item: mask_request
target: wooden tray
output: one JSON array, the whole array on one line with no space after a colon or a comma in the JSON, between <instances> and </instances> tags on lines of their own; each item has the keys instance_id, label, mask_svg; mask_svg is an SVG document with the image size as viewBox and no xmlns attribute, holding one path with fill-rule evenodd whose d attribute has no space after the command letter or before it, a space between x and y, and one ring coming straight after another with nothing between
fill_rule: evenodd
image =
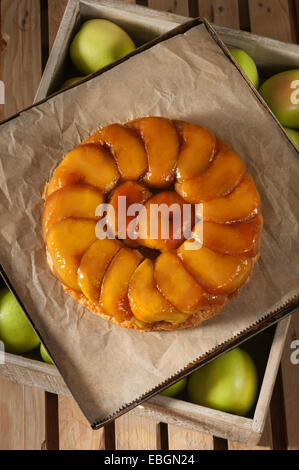
<instances>
[{"instance_id":1,"label":"wooden tray","mask_svg":"<svg viewBox=\"0 0 299 470\"><path fill-rule=\"evenodd\" d=\"M197 406L180 400L157 396L135 409L132 413L151 417L158 421L180 425L186 428L207 432L223 438L254 444L259 441L263 428L289 324L289 319L285 319L277 326L263 333L246 343L252 354L256 351L261 383L259 398L253 415L247 419ZM42 100L49 94L55 91L66 77L67 51L70 42L81 21L90 17L103 17L116 22L122 26L131 34L138 45L150 40L184 22L186 18L166 13L161 13L133 5L109 1L87 1L70 0L36 97L36 101ZM299 65L299 47L223 28L216 28L228 46L244 48L253 56L266 75L270 72ZM7 354L5 365L0 367L0 376L16 382L34 386L55 393L66 395L70 394L62 378L55 367L39 362L37 353L25 358Z\"/></svg>"}]
</instances>

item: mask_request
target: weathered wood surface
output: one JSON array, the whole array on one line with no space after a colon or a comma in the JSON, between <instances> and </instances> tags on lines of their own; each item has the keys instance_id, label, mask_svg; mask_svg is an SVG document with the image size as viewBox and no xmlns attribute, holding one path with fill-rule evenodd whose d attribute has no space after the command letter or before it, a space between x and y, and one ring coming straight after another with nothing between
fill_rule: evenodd
<instances>
[{"instance_id":1,"label":"weathered wood surface","mask_svg":"<svg viewBox=\"0 0 299 470\"><path fill-rule=\"evenodd\" d=\"M213 437L207 434L183 429L175 425L162 425L150 417L138 416L133 412L116 420L115 424L108 426L103 430L92 432L74 401L71 397L60 396L58 404L60 448L71 449L101 449L105 448L138 449L207 449L218 448L240 449L253 448L231 441L227 442ZM32 103L41 75L42 55L40 21L40 1L43 6L47 3L40 0L1 0L1 50L8 43L6 50L1 53L0 74L7 85L6 96L6 103L1 110L1 119ZM147 4L152 8L188 16L200 14L217 25L243 29L268 37L295 43L298 38L299 14L299 0L275 0L190 0L148 0ZM44 393L38 390L1 379L0 384L0 449L40 448L45 436L45 415ZM274 398L284 397L289 448L299 449L298 434L299 412L297 391L299 383L298 367L290 363L290 342L299 337L299 314L293 319L282 362L283 395L280 383L277 388ZM51 48L67 2L66 0L48 0L48 50ZM259 446L254 448L269 449L273 445L271 425L276 420L273 406L267 421L263 438ZM47 395L46 410L55 408L51 396ZM123 0L134 4L135 0Z\"/></svg>"},{"instance_id":2,"label":"weathered wood surface","mask_svg":"<svg viewBox=\"0 0 299 470\"><path fill-rule=\"evenodd\" d=\"M6 86L6 102L3 108L3 116L7 117L33 103L34 96L41 77L41 45L40 22L40 8L39 0L1 0L1 29L7 38L8 45L2 56L2 79Z\"/></svg>"},{"instance_id":3,"label":"weathered wood surface","mask_svg":"<svg viewBox=\"0 0 299 470\"><path fill-rule=\"evenodd\" d=\"M144 450L149 449L153 450L159 448L158 437L158 423L152 419L145 417L132 415L132 413L127 413L127 414L117 419L115 423L115 435L116 449L121 450Z\"/></svg>"},{"instance_id":4,"label":"weathered wood surface","mask_svg":"<svg viewBox=\"0 0 299 470\"><path fill-rule=\"evenodd\" d=\"M44 393L35 388L31 388L8 381L4 380L0 380L0 450L40 450L45 437Z\"/></svg>"}]
</instances>

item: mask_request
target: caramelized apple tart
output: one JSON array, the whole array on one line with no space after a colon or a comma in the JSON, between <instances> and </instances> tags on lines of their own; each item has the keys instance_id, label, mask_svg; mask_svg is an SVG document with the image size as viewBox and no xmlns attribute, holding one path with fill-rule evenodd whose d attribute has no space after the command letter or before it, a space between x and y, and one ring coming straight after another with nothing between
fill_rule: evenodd
<instances>
[{"instance_id":1,"label":"caramelized apple tart","mask_svg":"<svg viewBox=\"0 0 299 470\"><path fill-rule=\"evenodd\" d=\"M53 273L61 282L66 292L94 313L123 327L146 331L179 329L195 326L218 313L236 295L249 279L259 254L263 221L259 193L241 158L229 145L202 127L186 122L157 117L146 117L124 124L113 124L98 131L69 153L56 169L44 192L43 234L47 250L48 262ZM162 206L167 212L159 211ZM166 221L168 230L164 231Z\"/></svg>"}]
</instances>

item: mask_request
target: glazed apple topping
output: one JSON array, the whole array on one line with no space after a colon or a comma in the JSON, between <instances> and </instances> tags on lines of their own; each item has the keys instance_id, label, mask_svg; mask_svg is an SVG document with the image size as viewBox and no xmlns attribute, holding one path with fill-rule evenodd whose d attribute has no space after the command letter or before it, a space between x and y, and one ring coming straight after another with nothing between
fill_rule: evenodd
<instances>
[{"instance_id":1,"label":"glazed apple topping","mask_svg":"<svg viewBox=\"0 0 299 470\"><path fill-rule=\"evenodd\" d=\"M46 201L43 216L43 230L44 238L46 238L49 228L55 223L67 218L83 218L98 219L95 215L97 207L105 201L101 191L94 187L89 185L78 184L76 185L69 185L51 194Z\"/></svg>"},{"instance_id":2,"label":"glazed apple topping","mask_svg":"<svg viewBox=\"0 0 299 470\"><path fill-rule=\"evenodd\" d=\"M157 258L155 266L155 277L158 287L168 300L171 303L181 312L190 314L196 312L201 307L208 304L208 300L205 292L187 270L184 265L175 252L169 251L162 254Z\"/></svg>"},{"instance_id":3,"label":"glazed apple topping","mask_svg":"<svg viewBox=\"0 0 299 470\"><path fill-rule=\"evenodd\" d=\"M127 180L136 180L147 172L148 165L147 154L142 141L138 133L131 129L118 124L114 124L100 130L86 141L92 143L99 143L108 147L111 151L117 163L122 179Z\"/></svg>"},{"instance_id":4,"label":"glazed apple topping","mask_svg":"<svg viewBox=\"0 0 299 470\"><path fill-rule=\"evenodd\" d=\"M99 301L101 285L108 267L115 255L119 252L122 247L121 242L117 240L107 239L97 240L86 250L81 260L78 271L78 283L84 295L92 302L97 302Z\"/></svg>"},{"instance_id":5,"label":"glazed apple topping","mask_svg":"<svg viewBox=\"0 0 299 470\"><path fill-rule=\"evenodd\" d=\"M202 127L194 124L161 118L150 117L138 119L124 125L112 124L98 131L67 155L55 171L46 189L43 219L43 232L54 273L65 287L80 294L91 305L95 305L107 317L121 324L132 324L135 320L141 324L163 323L184 324L192 314L208 317L211 309L218 310L248 281L259 252L263 222L260 197L251 176L247 173L244 162L230 146ZM99 231L106 225L107 232Z\"/></svg>"},{"instance_id":6,"label":"glazed apple topping","mask_svg":"<svg viewBox=\"0 0 299 470\"><path fill-rule=\"evenodd\" d=\"M197 242L191 240L184 243L180 248L178 252L181 260L188 270L201 286L208 292L212 294L231 294L242 286L248 278L252 267L252 259L247 257L226 255L227 254L221 254L203 246L197 246Z\"/></svg>"},{"instance_id":7,"label":"glazed apple topping","mask_svg":"<svg viewBox=\"0 0 299 470\"><path fill-rule=\"evenodd\" d=\"M47 245L53 264L54 271L65 285L72 289L80 291L80 287L78 283L78 271L81 259L83 255L92 243L96 241L96 236L95 231L96 221L88 219L64 219L64 220L54 224L49 231L47 238Z\"/></svg>"},{"instance_id":8,"label":"glazed apple topping","mask_svg":"<svg viewBox=\"0 0 299 470\"><path fill-rule=\"evenodd\" d=\"M261 204L260 197L251 176L247 173L246 173L240 183L233 192L232 192L227 196L218 198L205 202L203 206L203 214L204 220L215 222L222 224L229 223L246 221L260 214L261 210Z\"/></svg>"}]
</instances>

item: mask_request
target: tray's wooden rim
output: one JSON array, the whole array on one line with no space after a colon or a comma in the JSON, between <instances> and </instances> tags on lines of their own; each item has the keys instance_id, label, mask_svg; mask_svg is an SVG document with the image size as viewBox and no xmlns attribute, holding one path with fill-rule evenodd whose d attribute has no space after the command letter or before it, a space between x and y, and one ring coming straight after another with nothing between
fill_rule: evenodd
<instances>
[{"instance_id":1,"label":"tray's wooden rim","mask_svg":"<svg viewBox=\"0 0 299 470\"><path fill-rule=\"evenodd\" d=\"M294 311L299 307L299 293L292 298L288 300L284 305L274 311L267 314L259 321L234 337L198 358L182 370L166 381L130 403L124 406L113 414L103 420L99 419L90 424L93 429L98 429L126 413L171 385L214 359L221 354L234 348L251 337L271 326ZM83 79L80 83L86 82L100 75L140 53L179 34L182 34L199 25L204 24L208 32L239 72L250 88L252 92L266 110L271 116L283 135L291 142L283 128L263 100L229 52L227 48L209 23L205 20L200 18L196 18L181 25L153 40L141 46L126 56ZM1 274L9 288L13 291L25 313L41 340L47 349L47 344L41 337L30 316L22 304L5 273L4 268L0 265L2 272ZM22 113L39 106L65 91L61 90L36 103L2 122L0 126L18 117ZM292 144L293 147L299 155L297 148ZM78 86L76 82L71 88ZM60 367L55 364L58 370Z\"/></svg>"}]
</instances>

